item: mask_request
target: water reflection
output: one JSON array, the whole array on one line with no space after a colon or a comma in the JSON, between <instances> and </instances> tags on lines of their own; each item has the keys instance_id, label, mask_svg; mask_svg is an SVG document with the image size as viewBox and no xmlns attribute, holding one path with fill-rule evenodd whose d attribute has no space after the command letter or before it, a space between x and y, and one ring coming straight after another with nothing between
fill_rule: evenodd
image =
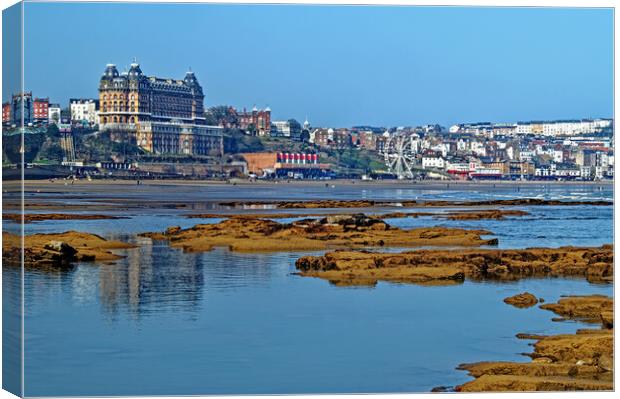
<instances>
[{"instance_id":1,"label":"water reflection","mask_svg":"<svg viewBox=\"0 0 620 399\"><path fill-rule=\"evenodd\" d=\"M99 269L99 290L100 302L103 310L109 314L116 314L126 310L135 317L148 314L153 311L166 312L166 311L195 312L201 300L204 282L203 266L200 254L190 254L174 249L169 248L166 243L157 243L145 238L135 238L139 247L122 251L125 257L111 264L103 264ZM78 267L83 268L89 267L85 264Z\"/></svg>"},{"instance_id":2,"label":"water reflection","mask_svg":"<svg viewBox=\"0 0 620 399\"><path fill-rule=\"evenodd\" d=\"M126 257L110 263L81 263L67 270L26 270L26 392L28 396L103 395L370 392L406 392L427 391L434 386L459 384L470 378L454 368L458 363L485 360L527 361L518 354L532 349L513 335L518 332L549 334L574 331L581 324L550 322L553 315L536 307L523 310L504 305L502 298L527 290L553 303L563 294L612 294L612 286L591 285L582 279L528 279L507 283L466 281L450 288L381 283L372 289L335 287L324 280L294 276L294 261L301 256L323 252L260 253L246 254L219 248L203 253L185 253L164 243L134 236L136 232L161 231L172 225L192 226L209 220L179 218L186 210L170 209L155 211L145 208L130 212L131 219L39 222L28 225L29 233L75 229L138 244L136 248L120 251ZM500 239L500 245L513 246L599 245L612 240L612 207L530 207L531 216L512 221L449 221L426 218L393 219L388 222L407 228L430 225L491 229ZM422 198L462 200L515 197L514 187L478 192L463 189L453 190L345 186L341 188L313 187L305 188L280 186L277 191L259 187L171 188L157 187L157 196L168 199L257 199L370 198L403 199ZM518 195L568 199L611 199L611 190L588 187L523 187ZM19 269L3 269L3 277L17 279ZM128 194L134 199L144 199L147 191ZM16 293L4 289L5 300ZM87 194L93 200L102 193Z\"/></svg>"}]
</instances>

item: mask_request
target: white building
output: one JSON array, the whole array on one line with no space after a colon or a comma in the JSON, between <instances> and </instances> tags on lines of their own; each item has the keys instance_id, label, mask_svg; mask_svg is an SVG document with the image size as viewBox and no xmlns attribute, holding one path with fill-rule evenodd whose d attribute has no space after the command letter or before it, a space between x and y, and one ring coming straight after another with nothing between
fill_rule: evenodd
<instances>
[{"instance_id":1,"label":"white building","mask_svg":"<svg viewBox=\"0 0 620 399\"><path fill-rule=\"evenodd\" d=\"M471 172L475 171L476 165L474 162L454 162L446 161L445 164L446 171L453 173L463 174L467 174Z\"/></svg>"},{"instance_id":2,"label":"white building","mask_svg":"<svg viewBox=\"0 0 620 399\"><path fill-rule=\"evenodd\" d=\"M70 106L71 118L72 124L87 124L91 126L98 124L98 101L91 99L70 99Z\"/></svg>"},{"instance_id":3,"label":"white building","mask_svg":"<svg viewBox=\"0 0 620 399\"><path fill-rule=\"evenodd\" d=\"M516 127L516 133L519 134L532 134L532 124L526 123L518 123Z\"/></svg>"},{"instance_id":4,"label":"white building","mask_svg":"<svg viewBox=\"0 0 620 399\"><path fill-rule=\"evenodd\" d=\"M502 123L500 124L494 124L493 127L493 131L494 135L506 135L510 136L515 134L517 127L515 124L510 124Z\"/></svg>"},{"instance_id":5,"label":"white building","mask_svg":"<svg viewBox=\"0 0 620 399\"><path fill-rule=\"evenodd\" d=\"M271 135L275 136L279 136L290 137L291 135L290 123L287 121L271 121L272 130Z\"/></svg>"},{"instance_id":6,"label":"white building","mask_svg":"<svg viewBox=\"0 0 620 399\"><path fill-rule=\"evenodd\" d=\"M520 151L519 154L519 160L522 161L530 161L533 159L534 155L535 154L531 151Z\"/></svg>"},{"instance_id":7,"label":"white building","mask_svg":"<svg viewBox=\"0 0 620 399\"><path fill-rule=\"evenodd\" d=\"M470 144L470 148L473 153L479 156L486 156L486 150L484 142L476 141L472 141Z\"/></svg>"},{"instance_id":8,"label":"white building","mask_svg":"<svg viewBox=\"0 0 620 399\"><path fill-rule=\"evenodd\" d=\"M422 159L422 165L423 169L434 168L440 169L444 169L445 167L445 162L444 158L440 157L432 156L423 156Z\"/></svg>"},{"instance_id":9,"label":"white building","mask_svg":"<svg viewBox=\"0 0 620 399\"><path fill-rule=\"evenodd\" d=\"M448 143L440 143L430 147L430 149L436 152L441 152L442 156L446 157L448 153L450 148Z\"/></svg>"},{"instance_id":10,"label":"white building","mask_svg":"<svg viewBox=\"0 0 620 399\"><path fill-rule=\"evenodd\" d=\"M61 121L61 109L59 104L49 104L48 111L48 119L50 124L54 124L58 125Z\"/></svg>"},{"instance_id":11,"label":"white building","mask_svg":"<svg viewBox=\"0 0 620 399\"><path fill-rule=\"evenodd\" d=\"M514 146L511 145L506 147L506 153L508 157L509 160L514 160L515 158L515 151Z\"/></svg>"},{"instance_id":12,"label":"white building","mask_svg":"<svg viewBox=\"0 0 620 399\"><path fill-rule=\"evenodd\" d=\"M552 121L543 123L543 134L550 136L564 135L587 134L595 133L611 126L612 124L612 120L606 119L597 119L591 120L586 119L578 121Z\"/></svg>"}]
</instances>

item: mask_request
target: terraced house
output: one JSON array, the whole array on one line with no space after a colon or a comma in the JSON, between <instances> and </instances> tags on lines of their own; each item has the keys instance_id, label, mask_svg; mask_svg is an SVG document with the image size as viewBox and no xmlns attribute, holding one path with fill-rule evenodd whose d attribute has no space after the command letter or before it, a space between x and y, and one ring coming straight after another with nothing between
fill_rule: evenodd
<instances>
[{"instance_id":1,"label":"terraced house","mask_svg":"<svg viewBox=\"0 0 620 399\"><path fill-rule=\"evenodd\" d=\"M99 91L100 110L99 114L100 130L110 132L113 140L118 141L127 140L152 153L165 154L207 155L221 150L222 144L222 128L215 126L207 126L204 114L204 97L203 90L193 72L188 71L183 79L168 79L148 76L144 75L138 63L133 62L128 72L119 73L114 64L108 64L100 80Z\"/></svg>"}]
</instances>

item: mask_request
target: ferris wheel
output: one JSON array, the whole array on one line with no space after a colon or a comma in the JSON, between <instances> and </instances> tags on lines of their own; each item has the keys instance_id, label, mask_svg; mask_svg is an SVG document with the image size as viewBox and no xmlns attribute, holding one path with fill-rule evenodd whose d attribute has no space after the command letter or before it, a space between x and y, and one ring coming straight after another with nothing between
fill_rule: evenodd
<instances>
[{"instance_id":1,"label":"ferris wheel","mask_svg":"<svg viewBox=\"0 0 620 399\"><path fill-rule=\"evenodd\" d=\"M396 175L398 179L411 179L415 176L412 168L415 162L415 149L413 143L413 135L406 133L398 133L390 136L385 145L383 150L384 160L387 167L390 172Z\"/></svg>"}]
</instances>

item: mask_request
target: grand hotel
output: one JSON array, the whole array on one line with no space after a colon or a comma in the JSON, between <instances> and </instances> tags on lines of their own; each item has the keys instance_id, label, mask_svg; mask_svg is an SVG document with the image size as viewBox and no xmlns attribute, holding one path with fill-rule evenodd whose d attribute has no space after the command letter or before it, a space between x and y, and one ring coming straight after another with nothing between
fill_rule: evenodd
<instances>
[{"instance_id":1,"label":"grand hotel","mask_svg":"<svg viewBox=\"0 0 620 399\"><path fill-rule=\"evenodd\" d=\"M118 141L129 140L145 150L157 154L173 154L206 155L221 151L222 145L222 128L215 126L207 126L204 114L204 96L203 91L193 72L187 72L183 80L144 76L138 63L132 63L128 72L119 73L115 65L108 64L101 78L99 88L100 112L100 130L109 131L113 140Z\"/></svg>"}]
</instances>

